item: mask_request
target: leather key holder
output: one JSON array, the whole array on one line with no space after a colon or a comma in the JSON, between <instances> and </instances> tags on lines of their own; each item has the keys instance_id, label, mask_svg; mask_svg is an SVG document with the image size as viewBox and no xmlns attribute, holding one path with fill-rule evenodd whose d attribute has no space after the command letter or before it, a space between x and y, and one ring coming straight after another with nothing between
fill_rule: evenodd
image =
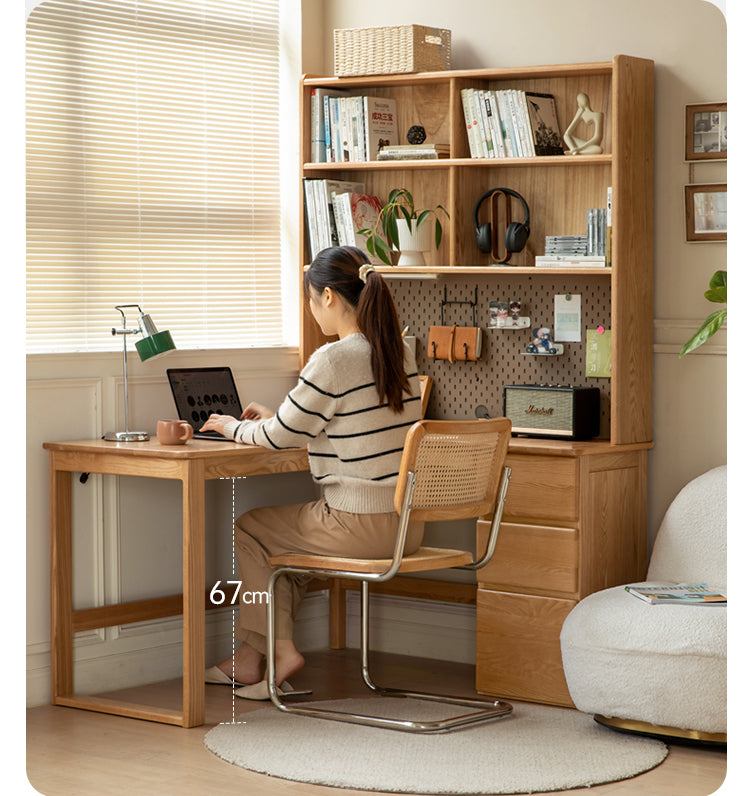
<instances>
[{"instance_id":1,"label":"leather key holder","mask_svg":"<svg viewBox=\"0 0 750 796\"><path fill-rule=\"evenodd\" d=\"M428 341L428 358L446 360L450 362L459 361L477 361L481 355L482 335L481 327L465 327L455 325L451 326L431 326Z\"/></svg>"}]
</instances>

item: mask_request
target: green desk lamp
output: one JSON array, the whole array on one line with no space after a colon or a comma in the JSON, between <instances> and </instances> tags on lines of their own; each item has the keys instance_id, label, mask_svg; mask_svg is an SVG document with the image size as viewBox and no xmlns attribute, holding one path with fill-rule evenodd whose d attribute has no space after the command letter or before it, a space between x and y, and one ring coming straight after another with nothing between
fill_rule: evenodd
<instances>
[{"instance_id":1,"label":"green desk lamp","mask_svg":"<svg viewBox=\"0 0 750 796\"><path fill-rule=\"evenodd\" d=\"M112 328L112 335L122 335L123 341L123 365L124 387L125 417L125 430L108 432L104 436L104 440L120 442L147 441L151 437L146 431L129 431L128 385L127 364L127 335L134 334L142 334L142 339L135 342L136 349L142 362L167 353L176 348L169 331L158 331L150 316L144 313L137 304L115 306L122 316L122 327ZM139 328L127 328L125 308L137 308L139 314Z\"/></svg>"}]
</instances>

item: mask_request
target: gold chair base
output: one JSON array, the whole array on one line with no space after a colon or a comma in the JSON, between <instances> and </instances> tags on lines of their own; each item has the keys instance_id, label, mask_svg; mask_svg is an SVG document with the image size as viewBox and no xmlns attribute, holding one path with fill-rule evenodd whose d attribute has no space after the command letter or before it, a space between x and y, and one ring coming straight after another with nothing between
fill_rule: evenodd
<instances>
[{"instance_id":1,"label":"gold chair base","mask_svg":"<svg viewBox=\"0 0 750 796\"><path fill-rule=\"evenodd\" d=\"M665 740L672 738L704 743L727 744L727 733L711 733L674 727L657 725L642 721L629 719L622 719L615 717L606 717L596 713L593 718L599 723L612 728L630 732L645 734L659 737Z\"/></svg>"}]
</instances>

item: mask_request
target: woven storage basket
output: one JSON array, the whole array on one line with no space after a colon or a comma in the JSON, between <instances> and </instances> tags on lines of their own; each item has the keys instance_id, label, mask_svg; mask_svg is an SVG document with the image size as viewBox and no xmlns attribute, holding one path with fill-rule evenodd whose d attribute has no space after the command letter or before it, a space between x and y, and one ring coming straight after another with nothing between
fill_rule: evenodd
<instances>
[{"instance_id":1,"label":"woven storage basket","mask_svg":"<svg viewBox=\"0 0 750 796\"><path fill-rule=\"evenodd\" d=\"M449 30L416 25L334 30L334 56L336 76L349 76L436 71L450 69L451 47L451 34Z\"/></svg>"}]
</instances>

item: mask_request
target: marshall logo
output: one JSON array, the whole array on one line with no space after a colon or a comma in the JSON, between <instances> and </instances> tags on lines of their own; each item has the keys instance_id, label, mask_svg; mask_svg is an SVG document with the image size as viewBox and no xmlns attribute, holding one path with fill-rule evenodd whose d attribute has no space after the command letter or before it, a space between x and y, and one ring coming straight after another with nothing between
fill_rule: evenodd
<instances>
[{"instance_id":1,"label":"marshall logo","mask_svg":"<svg viewBox=\"0 0 750 796\"><path fill-rule=\"evenodd\" d=\"M526 414L533 415L553 415L554 411L553 407L547 408L543 408L530 404L528 408L524 410Z\"/></svg>"}]
</instances>

